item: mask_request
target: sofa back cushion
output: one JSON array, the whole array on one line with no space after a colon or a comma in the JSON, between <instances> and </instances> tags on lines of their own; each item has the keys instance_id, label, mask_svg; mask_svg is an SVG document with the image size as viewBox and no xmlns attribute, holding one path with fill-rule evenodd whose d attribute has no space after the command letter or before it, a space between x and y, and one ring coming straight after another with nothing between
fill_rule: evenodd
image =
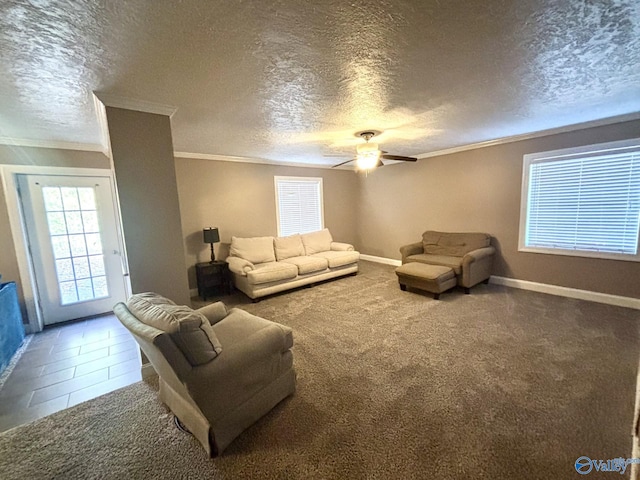
<instances>
[{"instance_id":1,"label":"sofa back cushion","mask_svg":"<svg viewBox=\"0 0 640 480\"><path fill-rule=\"evenodd\" d=\"M222 352L222 347L211 325L205 316L186 306L177 305L171 301L157 294L149 292L133 295L126 303L128 309L138 320L145 324L167 333L192 366L204 364L216 358Z\"/></svg>"},{"instance_id":2,"label":"sofa back cushion","mask_svg":"<svg viewBox=\"0 0 640 480\"><path fill-rule=\"evenodd\" d=\"M310 255L331 250L331 244L333 240L331 234L327 228L322 230L301 235L305 250L305 255Z\"/></svg>"},{"instance_id":3,"label":"sofa back cushion","mask_svg":"<svg viewBox=\"0 0 640 480\"><path fill-rule=\"evenodd\" d=\"M486 247L490 245L490 235L483 233L450 233L431 231L427 231L423 233L423 248L425 254L443 255L454 256L463 256L469 252L477 249Z\"/></svg>"},{"instance_id":4,"label":"sofa back cushion","mask_svg":"<svg viewBox=\"0 0 640 480\"><path fill-rule=\"evenodd\" d=\"M230 249L230 255L242 258L252 263L256 264L276 261L274 250L274 237L269 236L265 237L257 237L243 238L233 236Z\"/></svg>"},{"instance_id":5,"label":"sofa back cushion","mask_svg":"<svg viewBox=\"0 0 640 480\"><path fill-rule=\"evenodd\" d=\"M274 248L277 261L283 260L289 258L305 255L304 245L303 245L301 236L298 234L288 236L286 237L276 237L274 240Z\"/></svg>"}]
</instances>

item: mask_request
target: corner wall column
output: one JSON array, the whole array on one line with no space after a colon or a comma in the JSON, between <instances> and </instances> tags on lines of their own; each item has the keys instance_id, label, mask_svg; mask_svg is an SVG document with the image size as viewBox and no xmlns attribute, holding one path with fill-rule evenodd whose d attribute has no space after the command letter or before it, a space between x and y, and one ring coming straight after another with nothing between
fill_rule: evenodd
<instances>
[{"instance_id":1,"label":"corner wall column","mask_svg":"<svg viewBox=\"0 0 640 480\"><path fill-rule=\"evenodd\" d=\"M112 166L115 175L132 292L137 293L152 291L169 298L179 304L190 305L190 300L177 186L170 120L169 115L157 114L106 106L106 117L111 147Z\"/></svg>"}]
</instances>

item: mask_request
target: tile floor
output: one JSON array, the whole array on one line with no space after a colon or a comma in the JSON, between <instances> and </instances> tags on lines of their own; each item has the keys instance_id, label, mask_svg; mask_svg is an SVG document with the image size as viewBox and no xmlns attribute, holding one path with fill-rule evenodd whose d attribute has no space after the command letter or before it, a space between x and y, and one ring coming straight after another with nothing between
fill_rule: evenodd
<instances>
[{"instance_id":1,"label":"tile floor","mask_svg":"<svg viewBox=\"0 0 640 480\"><path fill-rule=\"evenodd\" d=\"M34 335L22 356L0 390L0 432L37 419L141 380L139 349L131 334L123 327L114 315L107 315L63 325L54 326Z\"/></svg>"}]
</instances>

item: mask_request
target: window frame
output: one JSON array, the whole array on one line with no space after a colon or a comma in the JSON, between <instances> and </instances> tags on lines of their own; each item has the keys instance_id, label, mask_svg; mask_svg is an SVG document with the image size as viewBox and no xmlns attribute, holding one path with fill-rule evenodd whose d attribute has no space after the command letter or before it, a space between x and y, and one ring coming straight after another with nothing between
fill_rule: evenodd
<instances>
[{"instance_id":1,"label":"window frame","mask_svg":"<svg viewBox=\"0 0 640 480\"><path fill-rule=\"evenodd\" d=\"M630 254L581 250L572 250L560 248L540 247L525 246L527 230L529 199L530 165L544 161L557 161L614 152L618 150L640 151L640 138L624 140L555 150L528 154L523 155L523 165L518 246L518 252L536 253L604 259L640 262L640 231L638 235L636 254Z\"/></svg>"},{"instance_id":2,"label":"window frame","mask_svg":"<svg viewBox=\"0 0 640 480\"><path fill-rule=\"evenodd\" d=\"M280 212L280 204L278 184L279 181L295 181L300 182L317 184L319 192L320 220L321 223L320 230L325 229L324 210L323 177L311 177L289 176L280 176L276 175L274 178L274 191L275 197L276 219L277 234L280 238L282 236Z\"/></svg>"}]
</instances>

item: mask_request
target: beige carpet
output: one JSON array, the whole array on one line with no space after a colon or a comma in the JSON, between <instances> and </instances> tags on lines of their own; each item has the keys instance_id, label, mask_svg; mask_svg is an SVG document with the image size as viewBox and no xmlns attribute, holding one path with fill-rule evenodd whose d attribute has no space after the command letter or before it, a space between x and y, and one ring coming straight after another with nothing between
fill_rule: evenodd
<instances>
[{"instance_id":1,"label":"beige carpet","mask_svg":"<svg viewBox=\"0 0 640 480\"><path fill-rule=\"evenodd\" d=\"M399 290L392 267L362 262L360 274L250 304L238 294L227 298L229 303L244 302L246 310L293 327L295 338L295 362L298 373L298 391L236 440L220 459L207 459L197 441L175 429L171 416L158 400L153 386L142 382L0 435L0 478L265 478L269 479L312 478L546 479L600 478L595 472L583 478L575 472L574 463L580 455L601 459L630 456L636 373L639 355L638 311L488 285L477 286L469 296L457 291L435 301L427 296ZM611 472L606 478L627 478Z\"/></svg>"}]
</instances>

